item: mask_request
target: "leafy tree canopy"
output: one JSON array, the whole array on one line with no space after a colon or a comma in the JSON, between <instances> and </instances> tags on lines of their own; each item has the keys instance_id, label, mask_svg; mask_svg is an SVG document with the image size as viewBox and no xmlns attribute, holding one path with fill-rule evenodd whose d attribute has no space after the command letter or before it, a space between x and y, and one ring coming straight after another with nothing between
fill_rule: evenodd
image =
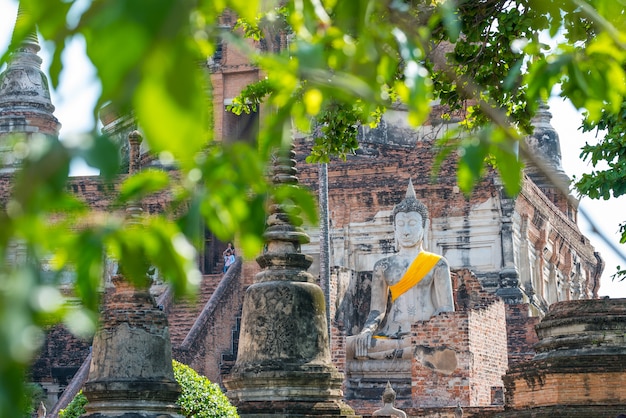
<instances>
[{"instance_id":1,"label":"leafy tree canopy","mask_svg":"<svg viewBox=\"0 0 626 418\"><path fill-rule=\"evenodd\" d=\"M119 168L113 141L95 134L78 148L47 138L28 142L16 137L11 145L24 160L0 216L0 261L24 254L25 263L4 263L0 267L0 416L18 416L14 399L21 399L26 369L41 343L43 326L62 320L78 331L95 316L103 267L102 253L117 258L131 281L145 285L145 265L155 265L180 293L198 283L193 244L199 240L199 225L203 222L222 240L237 236L243 251L250 256L260 249L267 196L296 202L312 219L316 215L310 195L288 187L275 191L263 178L270 151L289 143L292 124L305 132L314 123L323 133L313 146L310 161L327 161L333 155L343 156L356 148L354 125L375 122L383 110L398 100L406 106L414 126L424 122L435 99L451 110L465 109L464 135L446 138L443 157L458 150L458 182L468 192L489 162L498 169L510 194L519 190L521 167L518 151L526 153L520 139L530 131L530 119L541 98L545 100L559 83L562 95L588 114L588 128L607 127L611 133L605 141L582 152L594 161L614 161L600 188L593 183L597 173L581 179L579 189L593 197L596 189L601 197L623 193L623 157L615 144L622 140L623 124L625 37L623 0L284 0L153 0L148 8L144 0L21 0L31 14L18 29L12 48L36 25L54 55L49 70L52 86L57 86L63 67L61 58L68 40L81 35L103 89L93 113L108 103L120 113L134 112L152 152L162 161L180 168L176 177L150 170L123 180L113 210L98 214L66 191L70 160L79 154L100 171L104 182L113 180ZM210 127L210 87L200 63L213 53L219 35L240 48L268 76L261 85L250 87L251 100L234 103L233 110L241 112L262 102L268 109L256 148L240 143L228 146L215 145ZM118 208L152 193L169 193L172 206L161 216L144 216L127 223ZM83 302L81 309L65 303L53 282L43 280L42 264L57 281L66 270L76 275L76 294ZM287 49L251 48L249 38L261 39L269 33L285 33L289 40ZM228 7L240 17L240 31L222 35L217 19ZM8 50L1 58L4 63L11 57ZM552 39L547 46L541 32Z\"/></svg>"}]
</instances>

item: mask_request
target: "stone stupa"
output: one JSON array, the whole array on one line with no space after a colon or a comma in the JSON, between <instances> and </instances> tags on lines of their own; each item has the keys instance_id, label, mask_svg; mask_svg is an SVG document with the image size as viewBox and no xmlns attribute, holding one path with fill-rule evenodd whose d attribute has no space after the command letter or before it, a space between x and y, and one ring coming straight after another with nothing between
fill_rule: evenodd
<instances>
[{"instance_id":1,"label":"stone stupa","mask_svg":"<svg viewBox=\"0 0 626 418\"><path fill-rule=\"evenodd\" d=\"M55 108L51 101L50 92L47 78L41 69L42 60L38 54L40 47L37 34L29 12L20 1L15 27L12 39L12 48L6 68L0 75L0 167L3 172L13 172L19 165L12 151L11 136L16 134L25 135L27 141L34 135L42 135L57 139L61 125L53 113Z\"/></svg>"},{"instance_id":2,"label":"stone stupa","mask_svg":"<svg viewBox=\"0 0 626 418\"><path fill-rule=\"evenodd\" d=\"M263 254L256 259L262 270L256 275L254 284L247 289L243 305L241 329L237 359L232 373L224 379L228 396L237 407L241 417L355 417L353 410L343 402L341 388L343 377L331 362L324 295L315 278L307 270L312 262L312 257L301 253L300 245L310 239L300 226L301 220L297 217L287 215L285 207L275 204L271 207L264 235L266 244ZM274 162L273 184L297 186L294 152L290 151L289 157L277 157Z\"/></svg>"}]
</instances>

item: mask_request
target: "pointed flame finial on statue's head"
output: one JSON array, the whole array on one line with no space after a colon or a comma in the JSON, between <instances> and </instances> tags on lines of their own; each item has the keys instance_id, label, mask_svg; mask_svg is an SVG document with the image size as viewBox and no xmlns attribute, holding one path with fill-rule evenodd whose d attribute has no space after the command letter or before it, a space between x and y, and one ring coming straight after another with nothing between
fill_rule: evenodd
<instances>
[{"instance_id":1,"label":"pointed flame finial on statue's head","mask_svg":"<svg viewBox=\"0 0 626 418\"><path fill-rule=\"evenodd\" d=\"M416 198L416 195L411 178L408 185L406 194L404 199L394 207L393 211L393 215L394 219L397 214L401 212L405 213L412 212L417 212L421 215L423 224L424 226L429 218L429 213L427 208L421 201Z\"/></svg>"},{"instance_id":2,"label":"pointed flame finial on statue's head","mask_svg":"<svg viewBox=\"0 0 626 418\"><path fill-rule=\"evenodd\" d=\"M392 387L389 381L388 381L386 385L386 387L383 393L382 398L383 402L387 404L387 403L392 404L395 402L396 397L396 393Z\"/></svg>"},{"instance_id":3,"label":"pointed flame finial on statue's head","mask_svg":"<svg viewBox=\"0 0 626 418\"><path fill-rule=\"evenodd\" d=\"M409 181L406 194L404 199L408 199L412 198L413 199L417 199L416 196L413 184L412 185L412 180L410 177Z\"/></svg>"}]
</instances>

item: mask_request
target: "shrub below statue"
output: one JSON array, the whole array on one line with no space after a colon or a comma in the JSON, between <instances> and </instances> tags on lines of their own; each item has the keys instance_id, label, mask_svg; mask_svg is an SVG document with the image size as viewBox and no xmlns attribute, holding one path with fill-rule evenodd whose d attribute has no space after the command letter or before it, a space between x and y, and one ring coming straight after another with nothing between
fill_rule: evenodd
<instances>
[{"instance_id":1,"label":"shrub below statue","mask_svg":"<svg viewBox=\"0 0 626 418\"><path fill-rule=\"evenodd\" d=\"M181 408L181 414L188 418L209 418L213 417L234 418L238 418L237 410L230 403L217 384L210 382L209 379L199 374L189 367L174 360L173 365L175 379L181 387L181 394L176 402ZM80 392L68 405L67 408L60 412L59 418L78 418L87 411L83 408L87 403L86 397Z\"/></svg>"}]
</instances>

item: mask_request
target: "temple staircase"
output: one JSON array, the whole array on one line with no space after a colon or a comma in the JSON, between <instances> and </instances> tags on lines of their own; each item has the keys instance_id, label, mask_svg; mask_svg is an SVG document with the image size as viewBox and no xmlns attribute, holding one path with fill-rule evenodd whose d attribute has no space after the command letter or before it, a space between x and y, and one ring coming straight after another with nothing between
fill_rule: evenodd
<instances>
[{"instance_id":1,"label":"temple staircase","mask_svg":"<svg viewBox=\"0 0 626 418\"><path fill-rule=\"evenodd\" d=\"M203 275L198 293L192 297L183 297L173 300L168 312L168 318L171 342L173 348L180 346L191 329L203 308L213 294L218 285L222 279L223 274Z\"/></svg>"}]
</instances>

